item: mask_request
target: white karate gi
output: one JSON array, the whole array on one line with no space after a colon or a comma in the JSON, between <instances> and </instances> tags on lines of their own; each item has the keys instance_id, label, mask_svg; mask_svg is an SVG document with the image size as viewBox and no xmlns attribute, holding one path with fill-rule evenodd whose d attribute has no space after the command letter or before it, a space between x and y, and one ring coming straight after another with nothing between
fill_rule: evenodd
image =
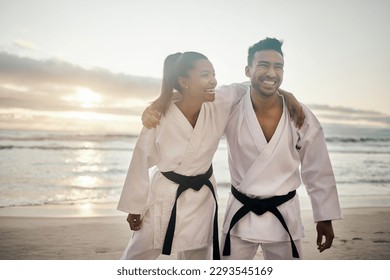
<instances>
[{"instance_id":1,"label":"white karate gi","mask_svg":"<svg viewBox=\"0 0 390 280\"><path fill-rule=\"evenodd\" d=\"M130 165L118 206L118 209L127 213L140 214L144 217L141 230L134 232L133 237L122 257L126 259L154 259L160 254L174 202L178 185L164 177L161 172L173 171L181 175L192 176L203 174L209 169L220 139L223 134L231 110L238 102L246 91L246 86L239 84L217 88L215 102L206 102L202 106L194 129L175 104L171 104L157 128L151 129L143 128L135 147ZM172 251L180 252L205 248L208 252L212 241L213 222L215 203L213 196L207 187L203 186L198 192L191 189L186 190L178 199L177 208L176 225L172 247ZM191 255L191 253L183 258L198 258L205 257L206 253ZM157 166L149 177L149 168ZM215 180L213 175L210 179L215 189Z\"/></svg>"},{"instance_id":2,"label":"white karate gi","mask_svg":"<svg viewBox=\"0 0 390 280\"><path fill-rule=\"evenodd\" d=\"M301 177L305 185L312 204L314 221L333 220L341 218L341 214L335 180L321 125L313 114L306 106L302 105L306 117L302 128L298 130L295 125L290 119L287 108L283 104L283 113L273 136L268 144L262 131L253 108L250 96L250 87L238 105L227 125L226 131L229 153L229 165L232 183L238 190L249 197L266 198L279 195L284 195L298 188L301 184ZM232 253L235 248L234 240L240 239L259 244L266 243L285 242L286 246L290 247L288 234L279 221L272 213L267 212L259 217L251 211L239 221L231 231L232 240L231 247ZM298 240L305 236L300 214L300 208L298 194L294 198L277 207L283 216L286 222L293 239ZM222 246L232 218L242 204L230 194L225 215L221 242ZM296 146L301 147L299 151Z\"/></svg>"}]
</instances>

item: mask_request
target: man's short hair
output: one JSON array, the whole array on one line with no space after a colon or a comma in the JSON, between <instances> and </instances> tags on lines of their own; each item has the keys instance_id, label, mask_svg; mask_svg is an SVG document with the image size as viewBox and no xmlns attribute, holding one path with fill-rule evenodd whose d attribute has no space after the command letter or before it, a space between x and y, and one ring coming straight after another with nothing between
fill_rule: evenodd
<instances>
[{"instance_id":1,"label":"man's short hair","mask_svg":"<svg viewBox=\"0 0 390 280\"><path fill-rule=\"evenodd\" d=\"M248 53L247 62L249 67L252 63L256 52L266 50L274 50L281 54L282 58L284 56L281 48L283 43L284 42L275 38L271 38L267 37L267 38L260 41L255 44L248 49Z\"/></svg>"}]
</instances>

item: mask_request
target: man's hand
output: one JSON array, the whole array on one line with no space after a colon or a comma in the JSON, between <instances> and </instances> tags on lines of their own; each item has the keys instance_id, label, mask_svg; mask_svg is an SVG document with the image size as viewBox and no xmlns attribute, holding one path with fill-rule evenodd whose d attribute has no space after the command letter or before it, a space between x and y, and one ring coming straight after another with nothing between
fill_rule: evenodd
<instances>
[{"instance_id":1,"label":"man's hand","mask_svg":"<svg viewBox=\"0 0 390 280\"><path fill-rule=\"evenodd\" d=\"M141 227L142 222L141 217L139 214L130 214L132 213L128 214L127 221L129 224L131 230L138 231Z\"/></svg>"},{"instance_id":2,"label":"man's hand","mask_svg":"<svg viewBox=\"0 0 390 280\"><path fill-rule=\"evenodd\" d=\"M334 237L334 233L332 223L332 221L319 221L317 224L316 228L317 232L317 243L319 252L323 252L324 250L329 249L332 245L332 244ZM322 244L323 236L325 236L325 242L323 243Z\"/></svg>"},{"instance_id":3,"label":"man's hand","mask_svg":"<svg viewBox=\"0 0 390 280\"><path fill-rule=\"evenodd\" d=\"M295 124L298 128L301 128L303 124L305 119L305 115L302 107L298 101L294 96L293 94L284 90L280 89L279 88L279 93L283 95L286 101L286 105L291 117Z\"/></svg>"},{"instance_id":4,"label":"man's hand","mask_svg":"<svg viewBox=\"0 0 390 280\"><path fill-rule=\"evenodd\" d=\"M159 125L161 116L161 113L156 110L150 105L144 111L142 115L142 122L145 127L148 128L148 129L157 127Z\"/></svg>"}]
</instances>

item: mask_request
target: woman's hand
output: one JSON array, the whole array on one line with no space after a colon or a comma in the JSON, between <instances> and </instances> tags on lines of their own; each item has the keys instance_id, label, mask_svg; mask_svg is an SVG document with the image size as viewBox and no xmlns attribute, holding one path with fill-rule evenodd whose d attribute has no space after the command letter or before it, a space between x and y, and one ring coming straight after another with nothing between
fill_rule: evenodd
<instances>
[{"instance_id":1,"label":"woman's hand","mask_svg":"<svg viewBox=\"0 0 390 280\"><path fill-rule=\"evenodd\" d=\"M161 113L154 108L150 104L144 111L142 115L142 125L149 129L157 127L159 125L161 116Z\"/></svg>"},{"instance_id":2,"label":"woman's hand","mask_svg":"<svg viewBox=\"0 0 390 280\"><path fill-rule=\"evenodd\" d=\"M305 115L302 107L298 101L294 96L292 93L279 89L280 94L281 94L285 97L287 107L290 114L291 119L294 121L295 125L299 128L301 128L303 124L305 119Z\"/></svg>"},{"instance_id":3,"label":"woman's hand","mask_svg":"<svg viewBox=\"0 0 390 280\"><path fill-rule=\"evenodd\" d=\"M129 224L131 230L137 231L141 228L142 222L140 214L130 214L132 213L128 214L127 221Z\"/></svg>"}]
</instances>

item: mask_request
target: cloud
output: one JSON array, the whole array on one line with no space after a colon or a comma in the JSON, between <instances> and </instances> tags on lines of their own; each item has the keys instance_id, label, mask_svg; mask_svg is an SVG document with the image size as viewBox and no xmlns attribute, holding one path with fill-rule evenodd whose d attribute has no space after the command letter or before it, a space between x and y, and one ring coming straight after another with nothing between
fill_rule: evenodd
<instances>
[{"instance_id":1,"label":"cloud","mask_svg":"<svg viewBox=\"0 0 390 280\"><path fill-rule=\"evenodd\" d=\"M84 130L97 129L101 131L105 129L109 131L126 129L128 131L137 132L140 124L140 116L146 106L157 97L160 91L161 81L153 78L132 76L121 73L113 73L105 69L87 69L58 59L40 60L18 56L4 52L0 52L0 128L15 129L75 129ZM27 43L24 47L28 47Z\"/></svg>"},{"instance_id":2,"label":"cloud","mask_svg":"<svg viewBox=\"0 0 390 280\"><path fill-rule=\"evenodd\" d=\"M357 109L353 108L341 107L337 106L333 107L328 105L310 104L309 103L308 107L313 110L318 118L322 121L338 123L361 124L370 125L374 125L381 126L390 127L390 115L385 114L377 111Z\"/></svg>"},{"instance_id":3,"label":"cloud","mask_svg":"<svg viewBox=\"0 0 390 280\"><path fill-rule=\"evenodd\" d=\"M30 50L35 51L40 49L34 44L34 43L19 39L13 41L13 46L19 49L28 50Z\"/></svg>"},{"instance_id":4,"label":"cloud","mask_svg":"<svg viewBox=\"0 0 390 280\"><path fill-rule=\"evenodd\" d=\"M18 56L4 52L0 52L0 127L11 128L15 126L21 128L52 127L77 127L81 129L85 128L98 127L112 130L116 125L122 129L130 122L136 126L140 124L140 116L147 104L159 95L162 80L146 77L133 76L122 73L113 73L105 69L98 68L88 69L57 59L41 60ZM309 105L321 122L377 125L390 127L390 116L379 112L342 107L313 104ZM28 47L27 42L23 47Z\"/></svg>"},{"instance_id":5,"label":"cloud","mask_svg":"<svg viewBox=\"0 0 390 280\"><path fill-rule=\"evenodd\" d=\"M139 77L123 74L112 73L108 70L96 68L92 69L86 69L70 63L56 59L42 61L24 57L20 57L4 52L0 52L0 95L3 98L7 96L9 105L18 105L14 103L20 102L21 106L25 106L25 103L31 101L31 106L36 109L40 109L35 102L45 101L41 103L51 104L62 107L68 105L60 99L66 94L70 94L77 88L87 88L94 92L99 93L108 107L112 103L123 104L132 99L138 99L151 101L159 94L160 88L160 80L146 77ZM17 91L13 91L8 88L1 85L14 85L30 89L22 93ZM29 101L22 101L26 97Z\"/></svg>"}]
</instances>

